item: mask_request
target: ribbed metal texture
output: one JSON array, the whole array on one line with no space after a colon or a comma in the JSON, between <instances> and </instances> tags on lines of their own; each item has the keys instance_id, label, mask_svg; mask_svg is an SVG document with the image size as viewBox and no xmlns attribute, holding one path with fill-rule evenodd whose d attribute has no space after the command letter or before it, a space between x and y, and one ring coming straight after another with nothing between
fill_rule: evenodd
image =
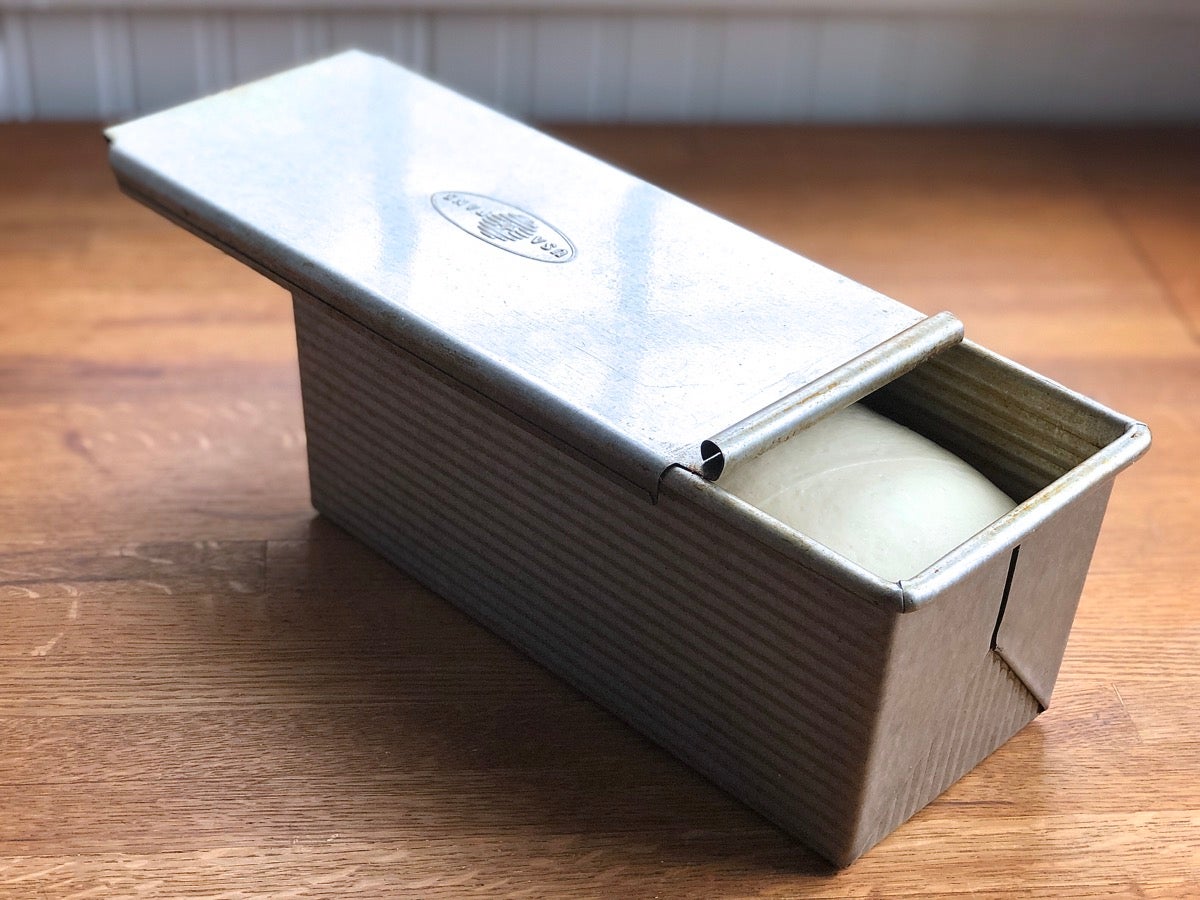
<instances>
[{"instance_id":1,"label":"ribbed metal texture","mask_svg":"<svg viewBox=\"0 0 1200 900\"><path fill-rule=\"evenodd\" d=\"M899 617L884 683L876 735L870 753L859 849L864 851L947 788L1038 714L1041 707L1019 678L991 648L991 640L1008 581L1011 554L1001 554L962 576L930 607ZM1059 598L1046 596L1047 607Z\"/></svg>"},{"instance_id":2,"label":"ribbed metal texture","mask_svg":"<svg viewBox=\"0 0 1200 900\"><path fill-rule=\"evenodd\" d=\"M1078 396L1066 397L1063 392L1035 382L1036 377L973 346L947 351L881 389L869 404L920 432L929 436L970 462L1017 500L1027 498L1120 437L1123 429L1108 417L1094 415Z\"/></svg>"},{"instance_id":3,"label":"ribbed metal texture","mask_svg":"<svg viewBox=\"0 0 1200 900\"><path fill-rule=\"evenodd\" d=\"M931 698L945 717L940 726L927 732L925 741L915 743L912 753L898 754L885 762L882 778L872 784L863 830L859 837L861 852L868 849L957 781L1027 724L1041 711L1037 701L997 654L980 654L974 672L959 686L957 702L948 708Z\"/></svg>"},{"instance_id":4,"label":"ribbed metal texture","mask_svg":"<svg viewBox=\"0 0 1200 900\"><path fill-rule=\"evenodd\" d=\"M841 594L776 555L759 550L674 497L657 504L591 470L430 374L400 351L317 302L297 297L296 311L314 506L732 792L833 858L843 857L853 841L863 773L894 614Z\"/></svg>"},{"instance_id":5,"label":"ribbed metal texture","mask_svg":"<svg viewBox=\"0 0 1200 900\"><path fill-rule=\"evenodd\" d=\"M1003 659L989 648L1009 573L1008 556L999 555L968 572L930 606L910 613L873 605L709 513L678 488L685 472L665 478L658 503L560 450L552 440L517 423L510 415L314 298L296 294L296 316L314 506L345 528L685 761L838 864L847 864L918 810L1038 714L1041 705ZM1077 596L1034 596L1030 602L1073 605ZM1100 515L1090 506L1064 514Z\"/></svg>"}]
</instances>

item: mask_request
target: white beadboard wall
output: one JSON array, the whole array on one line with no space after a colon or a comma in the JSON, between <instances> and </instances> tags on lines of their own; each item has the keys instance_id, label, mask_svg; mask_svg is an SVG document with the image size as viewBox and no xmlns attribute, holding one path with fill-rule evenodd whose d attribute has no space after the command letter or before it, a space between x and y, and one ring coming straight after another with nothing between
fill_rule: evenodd
<instances>
[{"instance_id":1,"label":"white beadboard wall","mask_svg":"<svg viewBox=\"0 0 1200 900\"><path fill-rule=\"evenodd\" d=\"M520 117L547 120L638 121L858 121L862 122L989 121L1146 122L1200 120L1200 2L1020 2L1016 0L849 0L844 3L678 0L647 4L630 0L491 2L484 0L321 2L269 0L233 5L175 0L112 2L0 2L0 120L61 119L119 119L161 108L352 45L385 55Z\"/></svg>"}]
</instances>

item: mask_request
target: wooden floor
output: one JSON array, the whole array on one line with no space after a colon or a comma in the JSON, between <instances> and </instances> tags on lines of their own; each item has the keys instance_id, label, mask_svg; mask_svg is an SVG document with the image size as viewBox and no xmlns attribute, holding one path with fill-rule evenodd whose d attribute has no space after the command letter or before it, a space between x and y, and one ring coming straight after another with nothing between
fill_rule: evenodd
<instances>
[{"instance_id":1,"label":"wooden floor","mask_svg":"<svg viewBox=\"0 0 1200 900\"><path fill-rule=\"evenodd\" d=\"M848 870L838 872L320 519L309 508L291 309L284 292L115 192L97 126L0 126L0 897L247 896L938 897L1200 896L1200 132L562 128L565 137L919 309L957 311L973 338L1152 425L1156 447L1118 481L1050 711Z\"/></svg>"}]
</instances>

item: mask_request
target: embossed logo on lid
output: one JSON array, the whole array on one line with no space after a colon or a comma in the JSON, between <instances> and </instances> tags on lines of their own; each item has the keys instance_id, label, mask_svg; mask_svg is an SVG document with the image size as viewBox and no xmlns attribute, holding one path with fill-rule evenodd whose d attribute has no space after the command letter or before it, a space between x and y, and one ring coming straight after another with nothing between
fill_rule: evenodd
<instances>
[{"instance_id":1,"label":"embossed logo on lid","mask_svg":"<svg viewBox=\"0 0 1200 900\"><path fill-rule=\"evenodd\" d=\"M535 216L519 208L495 199L473 193L458 191L444 191L432 195L431 200L433 206L443 217L464 231L492 245L529 259L555 263L569 262L576 256L576 250L573 244L562 232Z\"/></svg>"}]
</instances>

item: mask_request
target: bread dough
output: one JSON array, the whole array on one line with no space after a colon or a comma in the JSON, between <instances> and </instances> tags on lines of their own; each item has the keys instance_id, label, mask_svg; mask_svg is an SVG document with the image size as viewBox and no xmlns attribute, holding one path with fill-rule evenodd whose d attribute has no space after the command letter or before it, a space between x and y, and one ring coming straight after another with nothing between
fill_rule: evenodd
<instances>
[{"instance_id":1,"label":"bread dough","mask_svg":"<svg viewBox=\"0 0 1200 900\"><path fill-rule=\"evenodd\" d=\"M718 486L890 582L913 576L1015 507L1015 503L968 463L923 436L857 403L807 428L762 455L723 474Z\"/></svg>"}]
</instances>

